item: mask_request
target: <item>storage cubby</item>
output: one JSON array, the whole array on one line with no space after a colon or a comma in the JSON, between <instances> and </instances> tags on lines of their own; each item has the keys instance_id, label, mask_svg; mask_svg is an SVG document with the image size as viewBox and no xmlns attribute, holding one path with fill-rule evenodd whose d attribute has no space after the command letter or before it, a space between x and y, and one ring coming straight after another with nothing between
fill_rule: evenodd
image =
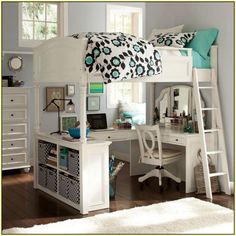
<instances>
[{"instance_id":1,"label":"storage cubby","mask_svg":"<svg viewBox=\"0 0 236 236\"><path fill-rule=\"evenodd\" d=\"M57 146L55 144L48 142L40 140L38 142L38 162L41 164L47 164L52 166L55 167L57 166Z\"/></svg>"},{"instance_id":2,"label":"storage cubby","mask_svg":"<svg viewBox=\"0 0 236 236\"><path fill-rule=\"evenodd\" d=\"M79 179L69 175L62 172L60 172L59 175L59 194L65 198L75 203L80 203L80 184Z\"/></svg>"},{"instance_id":3,"label":"storage cubby","mask_svg":"<svg viewBox=\"0 0 236 236\"><path fill-rule=\"evenodd\" d=\"M71 199L71 201L76 203L80 203L80 189L79 180L73 177L70 177L69 180L69 186L68 197L70 201Z\"/></svg>"},{"instance_id":4,"label":"storage cubby","mask_svg":"<svg viewBox=\"0 0 236 236\"><path fill-rule=\"evenodd\" d=\"M70 149L68 153L68 170L69 174L76 176L80 175L79 174L79 163L80 165L79 158L79 151L73 150Z\"/></svg>"},{"instance_id":5,"label":"storage cubby","mask_svg":"<svg viewBox=\"0 0 236 236\"><path fill-rule=\"evenodd\" d=\"M47 167L47 185L46 187L52 191L55 192L57 192L57 170L49 167Z\"/></svg>"},{"instance_id":6,"label":"storage cubby","mask_svg":"<svg viewBox=\"0 0 236 236\"><path fill-rule=\"evenodd\" d=\"M103 209L109 207L109 193L107 188L109 179L108 172L108 147L111 142L92 142L82 146L80 142L71 142L64 140L62 135L53 135L40 133L37 137L37 143L36 147L38 154L35 163L34 179L35 177L34 187L39 189L42 191L80 211L80 213L85 214L89 211ZM50 157L55 158L55 166L47 161L51 159ZM83 153L83 148L86 150ZM84 168L80 165L83 164Z\"/></svg>"}]
</instances>

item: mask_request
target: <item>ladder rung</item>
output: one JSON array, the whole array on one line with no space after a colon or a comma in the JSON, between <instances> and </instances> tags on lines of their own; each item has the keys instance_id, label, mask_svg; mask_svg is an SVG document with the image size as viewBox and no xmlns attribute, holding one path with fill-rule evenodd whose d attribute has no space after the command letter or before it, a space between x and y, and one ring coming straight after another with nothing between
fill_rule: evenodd
<instances>
[{"instance_id":1,"label":"ladder rung","mask_svg":"<svg viewBox=\"0 0 236 236\"><path fill-rule=\"evenodd\" d=\"M218 172L214 173L210 173L209 176L211 177L222 176L227 174L223 172L222 172Z\"/></svg>"},{"instance_id":2,"label":"ladder rung","mask_svg":"<svg viewBox=\"0 0 236 236\"><path fill-rule=\"evenodd\" d=\"M206 152L207 155L211 155L218 154L222 153L222 151L218 150L216 151L210 151Z\"/></svg>"},{"instance_id":3,"label":"ladder rung","mask_svg":"<svg viewBox=\"0 0 236 236\"><path fill-rule=\"evenodd\" d=\"M207 129L203 131L206 133L217 132L221 129Z\"/></svg>"},{"instance_id":4,"label":"ladder rung","mask_svg":"<svg viewBox=\"0 0 236 236\"><path fill-rule=\"evenodd\" d=\"M205 110L216 110L218 108L204 108L200 109L204 111Z\"/></svg>"},{"instance_id":5,"label":"ladder rung","mask_svg":"<svg viewBox=\"0 0 236 236\"><path fill-rule=\"evenodd\" d=\"M205 86L203 87L199 87L199 89L213 89L215 87L209 86Z\"/></svg>"}]
</instances>

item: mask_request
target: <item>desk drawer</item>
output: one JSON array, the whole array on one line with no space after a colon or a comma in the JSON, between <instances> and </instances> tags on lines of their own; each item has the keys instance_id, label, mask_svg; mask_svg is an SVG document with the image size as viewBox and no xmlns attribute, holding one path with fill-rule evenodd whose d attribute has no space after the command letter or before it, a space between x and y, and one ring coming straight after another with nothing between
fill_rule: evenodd
<instances>
[{"instance_id":1,"label":"desk drawer","mask_svg":"<svg viewBox=\"0 0 236 236\"><path fill-rule=\"evenodd\" d=\"M3 127L3 135L22 135L27 134L27 124L4 124Z\"/></svg>"},{"instance_id":2,"label":"desk drawer","mask_svg":"<svg viewBox=\"0 0 236 236\"><path fill-rule=\"evenodd\" d=\"M26 163L26 153L19 153L19 154L3 155L2 159L2 163L3 165L10 164Z\"/></svg>"},{"instance_id":3,"label":"desk drawer","mask_svg":"<svg viewBox=\"0 0 236 236\"><path fill-rule=\"evenodd\" d=\"M12 110L8 109L10 110L5 110L3 113L3 121L8 122L13 122L17 121L26 120L27 116L27 114L26 110Z\"/></svg>"},{"instance_id":4,"label":"desk drawer","mask_svg":"<svg viewBox=\"0 0 236 236\"><path fill-rule=\"evenodd\" d=\"M136 131L126 130L117 130L115 131L96 132L91 132L91 137L93 137L98 140L116 141L125 141L130 140L137 139L137 135Z\"/></svg>"},{"instance_id":5,"label":"desk drawer","mask_svg":"<svg viewBox=\"0 0 236 236\"><path fill-rule=\"evenodd\" d=\"M17 107L21 106L22 107L27 106L27 95L25 94L5 94L3 97L3 106L6 107Z\"/></svg>"},{"instance_id":6,"label":"desk drawer","mask_svg":"<svg viewBox=\"0 0 236 236\"><path fill-rule=\"evenodd\" d=\"M162 138L162 142L172 144L181 145L185 145L185 139L184 137L174 136L163 135Z\"/></svg>"}]
</instances>

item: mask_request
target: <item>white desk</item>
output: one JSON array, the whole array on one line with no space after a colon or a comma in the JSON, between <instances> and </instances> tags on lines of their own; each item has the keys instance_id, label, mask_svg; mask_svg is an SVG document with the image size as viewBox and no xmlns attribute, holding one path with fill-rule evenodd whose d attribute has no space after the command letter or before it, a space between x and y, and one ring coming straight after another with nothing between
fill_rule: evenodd
<instances>
[{"instance_id":1,"label":"white desk","mask_svg":"<svg viewBox=\"0 0 236 236\"><path fill-rule=\"evenodd\" d=\"M170 145L184 149L185 157L179 164L179 172L181 179L186 182L186 187L185 192L188 193L196 191L195 185L194 176L194 168L196 164L198 164L197 156L197 152L200 148L199 134L194 134L184 133L181 131L163 127L161 127L162 142ZM129 149L130 171L130 176L137 175L146 173L151 169L153 169L153 166L142 164L138 162L140 154L139 149L138 139L136 130L113 130L115 131L92 132L91 131L90 136L95 138L99 140L108 140L113 142L122 141L129 141ZM211 134L207 135L207 140L210 146L210 140Z\"/></svg>"}]
</instances>

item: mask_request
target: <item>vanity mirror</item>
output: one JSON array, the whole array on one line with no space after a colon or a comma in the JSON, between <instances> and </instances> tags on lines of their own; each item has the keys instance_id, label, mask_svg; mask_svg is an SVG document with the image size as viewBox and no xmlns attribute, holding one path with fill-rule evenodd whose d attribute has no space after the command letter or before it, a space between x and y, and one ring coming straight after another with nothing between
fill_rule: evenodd
<instances>
[{"instance_id":1,"label":"vanity mirror","mask_svg":"<svg viewBox=\"0 0 236 236\"><path fill-rule=\"evenodd\" d=\"M159 96L156 100L155 103L155 107L156 107L158 111L159 120L160 124L165 122L165 117L173 117L174 115L178 117L182 114L193 116L194 114L195 104L193 94L193 90L191 86L183 85L177 85L169 87L162 89L162 90ZM203 108L204 106L204 102L202 98L201 99Z\"/></svg>"}]
</instances>

